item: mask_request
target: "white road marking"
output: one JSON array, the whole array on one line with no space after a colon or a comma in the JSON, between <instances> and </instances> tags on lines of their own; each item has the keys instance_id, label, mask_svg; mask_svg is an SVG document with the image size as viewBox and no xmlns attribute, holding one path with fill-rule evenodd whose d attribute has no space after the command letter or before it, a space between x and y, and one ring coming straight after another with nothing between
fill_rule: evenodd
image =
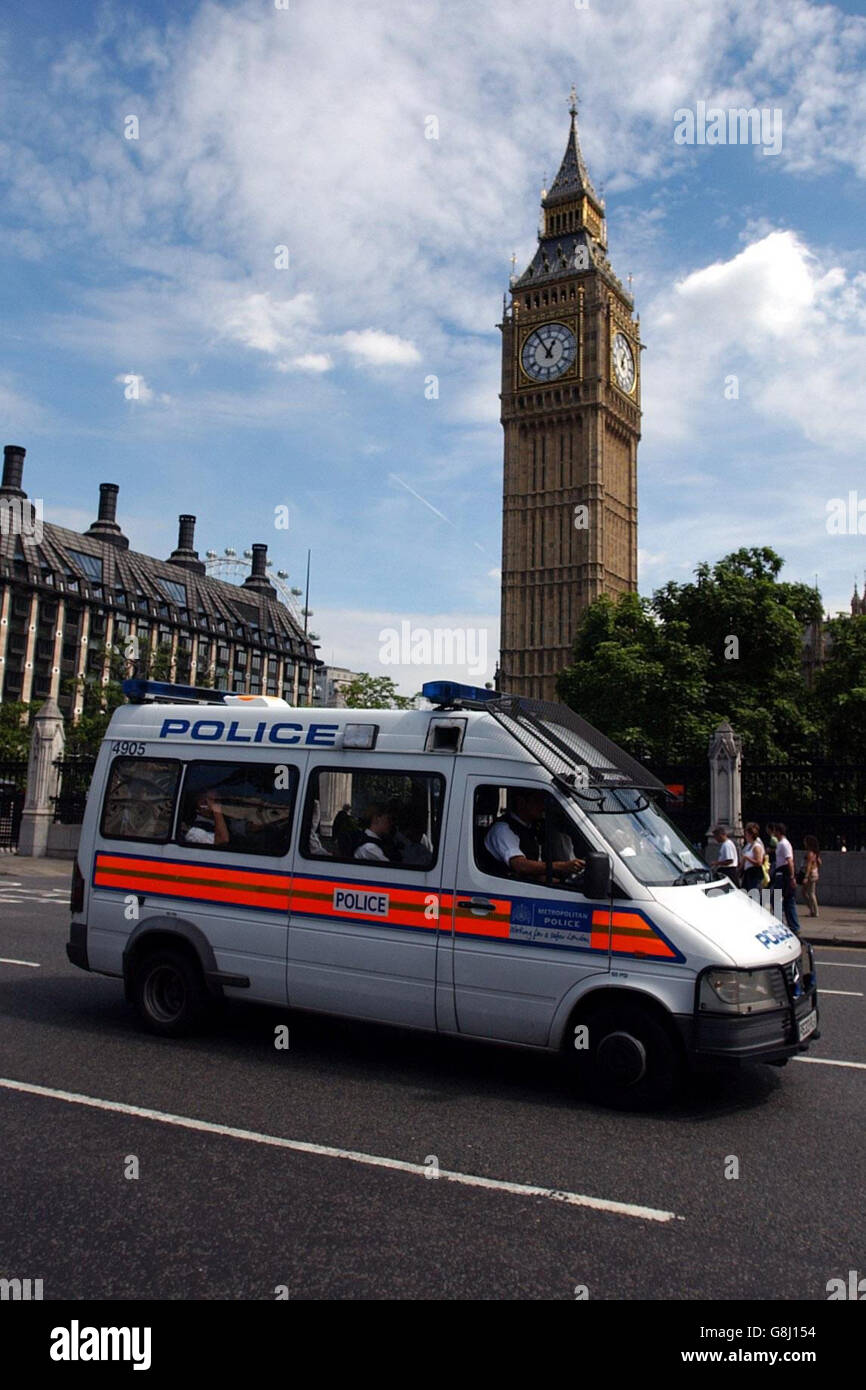
<instances>
[{"instance_id":1,"label":"white road marking","mask_svg":"<svg viewBox=\"0 0 866 1390\"><path fill-rule=\"evenodd\" d=\"M88 1107L154 1121L186 1129L228 1137L313 1155L342 1159L365 1165L393 1170L427 1178L429 1170L425 1165L261 1133L131 1105L0 1077L0 1088L64 1101ZM440 1169L439 1179L466 1186L488 1189L523 1197L537 1196L553 1201L662 1223L686 1219L672 1212L564 1191Z\"/></svg>"},{"instance_id":2,"label":"white road marking","mask_svg":"<svg viewBox=\"0 0 866 1390\"><path fill-rule=\"evenodd\" d=\"M855 968L866 969L866 964L847 962L836 962L825 960L818 960L816 957L815 965L829 966L841 968Z\"/></svg>"},{"instance_id":3,"label":"white road marking","mask_svg":"<svg viewBox=\"0 0 866 1390\"><path fill-rule=\"evenodd\" d=\"M819 991L822 996L829 995L841 995L855 997L864 997L864 992L828 989L824 988Z\"/></svg>"},{"instance_id":4,"label":"white road marking","mask_svg":"<svg viewBox=\"0 0 866 1390\"><path fill-rule=\"evenodd\" d=\"M866 1063L837 1060L798 1055L793 1058L794 1061L808 1063L836 1066L845 1068L866 1069Z\"/></svg>"},{"instance_id":5,"label":"white road marking","mask_svg":"<svg viewBox=\"0 0 866 1390\"><path fill-rule=\"evenodd\" d=\"M27 961L7 958L0 958L0 964L4 964L22 966L33 968L41 968L41 964Z\"/></svg>"}]
</instances>

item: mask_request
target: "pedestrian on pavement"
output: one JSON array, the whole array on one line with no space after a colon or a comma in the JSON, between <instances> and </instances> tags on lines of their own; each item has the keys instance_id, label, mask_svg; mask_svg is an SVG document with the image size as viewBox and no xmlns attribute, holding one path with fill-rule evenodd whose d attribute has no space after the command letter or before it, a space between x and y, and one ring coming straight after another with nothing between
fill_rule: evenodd
<instances>
[{"instance_id":1,"label":"pedestrian on pavement","mask_svg":"<svg viewBox=\"0 0 866 1390\"><path fill-rule=\"evenodd\" d=\"M745 831L745 842L741 854L742 887L746 893L762 886L763 876L764 846L759 834L760 828L756 822L746 824Z\"/></svg>"},{"instance_id":2,"label":"pedestrian on pavement","mask_svg":"<svg viewBox=\"0 0 866 1390\"><path fill-rule=\"evenodd\" d=\"M715 866L720 872L724 874L738 887L739 883L738 862L739 858L735 844L729 838L727 827L719 823L714 830L714 838L719 846Z\"/></svg>"},{"instance_id":3,"label":"pedestrian on pavement","mask_svg":"<svg viewBox=\"0 0 866 1390\"><path fill-rule=\"evenodd\" d=\"M804 899L809 909L809 915L814 918L819 917L816 888L820 873L821 857L817 838L813 835L805 835L804 840L804 846L806 854L803 870L803 878L802 883Z\"/></svg>"},{"instance_id":4,"label":"pedestrian on pavement","mask_svg":"<svg viewBox=\"0 0 866 1390\"><path fill-rule=\"evenodd\" d=\"M784 919L790 930L799 936L801 930L797 912L796 897L796 884L793 848L787 838L785 825L777 822L774 827L778 837L775 853L776 870L774 882L774 887L781 888Z\"/></svg>"}]
</instances>

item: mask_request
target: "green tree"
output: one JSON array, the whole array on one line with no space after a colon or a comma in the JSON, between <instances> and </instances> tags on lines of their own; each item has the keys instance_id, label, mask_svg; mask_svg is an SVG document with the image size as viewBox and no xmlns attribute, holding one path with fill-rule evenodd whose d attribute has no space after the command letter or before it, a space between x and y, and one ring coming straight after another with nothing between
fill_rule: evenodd
<instances>
[{"instance_id":1,"label":"green tree","mask_svg":"<svg viewBox=\"0 0 866 1390\"><path fill-rule=\"evenodd\" d=\"M829 759L866 762L866 616L833 618L828 625L827 658L816 678L813 696L815 715L820 727L825 754Z\"/></svg>"},{"instance_id":2,"label":"green tree","mask_svg":"<svg viewBox=\"0 0 866 1390\"><path fill-rule=\"evenodd\" d=\"M373 677L368 673L359 673L347 686L344 691L346 707L362 709L411 709L413 704L412 698L399 695L392 679L384 676Z\"/></svg>"},{"instance_id":3,"label":"green tree","mask_svg":"<svg viewBox=\"0 0 866 1390\"><path fill-rule=\"evenodd\" d=\"M558 684L559 697L637 758L651 762L689 759L707 744L701 712L706 700L706 653L690 644L683 623L661 624L653 613L651 602L629 593L616 602L605 595L589 607L576 638L574 663L561 674Z\"/></svg>"},{"instance_id":4,"label":"green tree","mask_svg":"<svg viewBox=\"0 0 866 1390\"><path fill-rule=\"evenodd\" d=\"M28 758L33 718L42 702L8 701L0 704L0 760L19 760Z\"/></svg>"},{"instance_id":5,"label":"green tree","mask_svg":"<svg viewBox=\"0 0 866 1390\"><path fill-rule=\"evenodd\" d=\"M650 601L626 594L617 603L601 598L587 610L575 641L575 662L560 675L559 696L635 755L653 762L703 759L711 731L726 718L743 737L745 750L754 760L791 761L815 754L818 729L802 669L803 629L809 622L822 620L821 596L811 587L778 579L784 560L768 547L738 549L712 565L702 562L690 583L670 582L657 590Z\"/></svg>"}]
</instances>

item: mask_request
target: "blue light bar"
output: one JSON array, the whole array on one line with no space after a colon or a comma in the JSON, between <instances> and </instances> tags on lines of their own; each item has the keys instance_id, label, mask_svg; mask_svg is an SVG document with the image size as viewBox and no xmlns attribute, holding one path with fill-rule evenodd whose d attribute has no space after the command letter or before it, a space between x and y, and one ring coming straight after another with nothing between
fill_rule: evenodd
<instances>
[{"instance_id":1,"label":"blue light bar","mask_svg":"<svg viewBox=\"0 0 866 1390\"><path fill-rule=\"evenodd\" d=\"M122 682L123 692L132 703L143 703L149 700L176 703L223 703L225 695L229 692L176 684L139 678L130 678Z\"/></svg>"},{"instance_id":2,"label":"blue light bar","mask_svg":"<svg viewBox=\"0 0 866 1390\"><path fill-rule=\"evenodd\" d=\"M432 703L440 705L453 705L462 701L472 701L481 702L500 699L500 692L444 680L424 683L421 692L423 696Z\"/></svg>"}]
</instances>

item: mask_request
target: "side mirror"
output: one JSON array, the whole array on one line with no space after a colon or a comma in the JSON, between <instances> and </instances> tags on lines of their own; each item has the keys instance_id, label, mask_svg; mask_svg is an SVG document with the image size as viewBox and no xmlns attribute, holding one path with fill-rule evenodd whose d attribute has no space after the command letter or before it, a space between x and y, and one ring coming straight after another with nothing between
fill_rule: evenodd
<instances>
[{"instance_id":1,"label":"side mirror","mask_svg":"<svg viewBox=\"0 0 866 1390\"><path fill-rule=\"evenodd\" d=\"M582 890L585 896L590 899L609 899L611 886L611 867L608 855L602 852L590 851L586 856Z\"/></svg>"}]
</instances>

